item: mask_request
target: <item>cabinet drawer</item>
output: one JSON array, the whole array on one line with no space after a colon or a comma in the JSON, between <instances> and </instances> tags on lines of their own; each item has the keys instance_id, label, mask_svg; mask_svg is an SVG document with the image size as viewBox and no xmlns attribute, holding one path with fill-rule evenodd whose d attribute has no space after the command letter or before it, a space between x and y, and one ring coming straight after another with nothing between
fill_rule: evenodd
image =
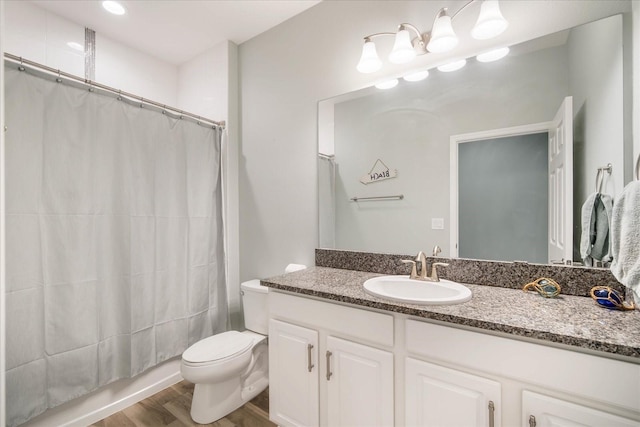
<instances>
[{"instance_id":1,"label":"cabinet drawer","mask_svg":"<svg viewBox=\"0 0 640 427\"><path fill-rule=\"evenodd\" d=\"M292 321L300 325L307 325L317 328L325 329L333 333L348 337L353 337L360 341L365 341L384 346L392 347L394 343L394 320L392 315L385 314L332 303L328 303L308 298L272 291L268 295L270 318Z\"/></svg>"}]
</instances>

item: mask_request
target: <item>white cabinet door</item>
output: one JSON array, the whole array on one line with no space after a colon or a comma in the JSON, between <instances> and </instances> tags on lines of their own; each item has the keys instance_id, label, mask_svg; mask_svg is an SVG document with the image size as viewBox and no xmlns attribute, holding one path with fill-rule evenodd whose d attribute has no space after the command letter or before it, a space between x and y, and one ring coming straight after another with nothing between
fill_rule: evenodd
<instances>
[{"instance_id":1,"label":"white cabinet door","mask_svg":"<svg viewBox=\"0 0 640 427\"><path fill-rule=\"evenodd\" d=\"M481 427L499 427L501 423L501 386L498 382L411 358L407 358L405 368L405 388L406 424L412 426L464 427L468 426Z\"/></svg>"},{"instance_id":2,"label":"white cabinet door","mask_svg":"<svg viewBox=\"0 0 640 427\"><path fill-rule=\"evenodd\" d=\"M271 319L269 325L269 343L270 419L281 426L319 426L318 351L318 332L313 330Z\"/></svg>"},{"instance_id":3,"label":"white cabinet door","mask_svg":"<svg viewBox=\"0 0 640 427\"><path fill-rule=\"evenodd\" d=\"M596 427L640 427L640 422L624 418L584 406L571 403L558 399L528 391L523 391L522 425L525 427L585 427L589 426Z\"/></svg>"},{"instance_id":4,"label":"white cabinet door","mask_svg":"<svg viewBox=\"0 0 640 427\"><path fill-rule=\"evenodd\" d=\"M353 427L360 426L374 427L379 426L392 426L394 422L394 392L393 369L393 353L329 336L327 340L326 363L324 378L327 382L327 389L328 425L332 427L347 426Z\"/></svg>"}]
</instances>

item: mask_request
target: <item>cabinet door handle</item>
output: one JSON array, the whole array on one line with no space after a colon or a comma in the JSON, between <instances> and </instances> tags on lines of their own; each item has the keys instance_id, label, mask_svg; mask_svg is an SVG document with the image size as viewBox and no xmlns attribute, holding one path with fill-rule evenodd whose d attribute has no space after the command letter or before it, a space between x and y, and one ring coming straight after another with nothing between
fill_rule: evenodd
<instances>
[{"instance_id":1,"label":"cabinet door handle","mask_svg":"<svg viewBox=\"0 0 640 427\"><path fill-rule=\"evenodd\" d=\"M326 377L327 381L329 381L332 375L331 368L331 359L332 353L331 351L327 351L326 354L327 370Z\"/></svg>"},{"instance_id":2,"label":"cabinet door handle","mask_svg":"<svg viewBox=\"0 0 640 427\"><path fill-rule=\"evenodd\" d=\"M493 401L489 401L488 405L489 417L489 427L494 427L495 425L495 406Z\"/></svg>"},{"instance_id":3,"label":"cabinet door handle","mask_svg":"<svg viewBox=\"0 0 640 427\"><path fill-rule=\"evenodd\" d=\"M311 344L308 344L307 348L308 364L308 372L312 372L312 370L314 367L313 363L312 362L312 349L315 347Z\"/></svg>"},{"instance_id":4,"label":"cabinet door handle","mask_svg":"<svg viewBox=\"0 0 640 427\"><path fill-rule=\"evenodd\" d=\"M536 427L536 419L534 415L530 415L529 420L529 427Z\"/></svg>"}]
</instances>

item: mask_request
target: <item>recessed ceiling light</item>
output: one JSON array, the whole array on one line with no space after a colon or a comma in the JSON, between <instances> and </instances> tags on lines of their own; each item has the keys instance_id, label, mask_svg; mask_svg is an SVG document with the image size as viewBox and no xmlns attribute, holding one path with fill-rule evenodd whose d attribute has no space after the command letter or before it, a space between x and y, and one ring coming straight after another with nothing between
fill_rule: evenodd
<instances>
[{"instance_id":1,"label":"recessed ceiling light","mask_svg":"<svg viewBox=\"0 0 640 427\"><path fill-rule=\"evenodd\" d=\"M68 42L67 41L67 46L75 50L80 51L84 51L84 46L79 43L72 41Z\"/></svg>"},{"instance_id":2,"label":"recessed ceiling light","mask_svg":"<svg viewBox=\"0 0 640 427\"><path fill-rule=\"evenodd\" d=\"M429 74L429 73L428 69L424 71L416 72L403 76L403 80L411 82L415 82L423 80L427 78Z\"/></svg>"},{"instance_id":3,"label":"recessed ceiling light","mask_svg":"<svg viewBox=\"0 0 640 427\"><path fill-rule=\"evenodd\" d=\"M509 47L505 47L497 49L477 55L476 59L480 62L490 62L498 60L504 58L510 51Z\"/></svg>"},{"instance_id":4,"label":"recessed ceiling light","mask_svg":"<svg viewBox=\"0 0 640 427\"><path fill-rule=\"evenodd\" d=\"M398 84L398 80L396 79L392 79L390 80L384 81L375 85L376 88L381 89L390 89L394 87Z\"/></svg>"},{"instance_id":5,"label":"recessed ceiling light","mask_svg":"<svg viewBox=\"0 0 640 427\"><path fill-rule=\"evenodd\" d=\"M124 7L119 3L115 1L110 0L106 0L102 2L102 4L103 8L107 10L109 12L116 15L121 15L125 14L126 11Z\"/></svg>"},{"instance_id":6,"label":"recessed ceiling light","mask_svg":"<svg viewBox=\"0 0 640 427\"><path fill-rule=\"evenodd\" d=\"M437 67L439 71L446 72L450 72L458 70L462 68L466 65L466 59L462 59L457 61L456 61L443 65Z\"/></svg>"}]
</instances>

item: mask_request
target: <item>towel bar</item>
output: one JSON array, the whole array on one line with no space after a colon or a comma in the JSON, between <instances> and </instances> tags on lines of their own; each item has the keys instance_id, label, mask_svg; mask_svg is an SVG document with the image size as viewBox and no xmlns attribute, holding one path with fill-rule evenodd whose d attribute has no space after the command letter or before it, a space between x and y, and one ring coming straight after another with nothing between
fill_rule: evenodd
<instances>
[{"instance_id":1,"label":"towel bar","mask_svg":"<svg viewBox=\"0 0 640 427\"><path fill-rule=\"evenodd\" d=\"M366 197L352 197L350 200L355 202L362 201L387 200L400 200L404 199L404 194L399 194L401 195L382 196Z\"/></svg>"}]
</instances>

